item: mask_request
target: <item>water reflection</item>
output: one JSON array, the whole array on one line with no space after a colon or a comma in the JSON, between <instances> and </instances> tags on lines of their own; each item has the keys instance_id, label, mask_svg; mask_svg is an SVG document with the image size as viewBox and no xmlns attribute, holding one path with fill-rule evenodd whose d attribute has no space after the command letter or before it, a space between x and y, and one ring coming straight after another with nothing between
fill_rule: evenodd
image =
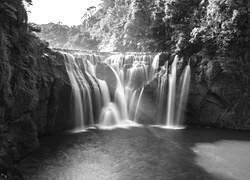
<instances>
[{"instance_id":1,"label":"water reflection","mask_svg":"<svg viewBox=\"0 0 250 180\"><path fill-rule=\"evenodd\" d=\"M188 128L180 130L171 130L153 127L132 127L129 129L116 129L108 131L93 129L83 133L63 134L47 138L41 139L41 147L34 153L25 159L20 164L20 169L26 179L100 179L135 180L133 179L149 180L153 179L158 180L201 179L215 180L216 179L249 179L249 170L250 160L248 159L250 150L250 132L222 130Z\"/></svg>"},{"instance_id":2,"label":"water reflection","mask_svg":"<svg viewBox=\"0 0 250 180\"><path fill-rule=\"evenodd\" d=\"M213 143L198 143L192 148L193 152L197 155L196 159L196 163L202 167L208 172L213 174L218 177L225 176L232 179L239 179L240 176L243 179L250 179L250 160L248 159L250 156L250 142L241 141L237 140L220 140Z\"/></svg>"}]
</instances>

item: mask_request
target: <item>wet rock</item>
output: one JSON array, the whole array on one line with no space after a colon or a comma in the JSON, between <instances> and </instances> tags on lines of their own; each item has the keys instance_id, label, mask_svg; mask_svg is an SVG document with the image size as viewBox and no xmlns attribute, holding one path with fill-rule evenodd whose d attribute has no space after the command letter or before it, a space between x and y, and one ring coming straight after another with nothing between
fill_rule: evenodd
<instances>
[{"instance_id":1,"label":"wet rock","mask_svg":"<svg viewBox=\"0 0 250 180\"><path fill-rule=\"evenodd\" d=\"M112 100L114 98L116 90L117 84L117 80L115 75L113 71L110 67L110 66L105 63L102 63L98 62L96 68L96 74L97 78L102 79L100 80L105 80L108 86Z\"/></svg>"},{"instance_id":2,"label":"wet rock","mask_svg":"<svg viewBox=\"0 0 250 180\"><path fill-rule=\"evenodd\" d=\"M167 61L169 61L169 64L172 64L173 60L173 56L171 59L171 54L169 53L160 53L159 56L159 67L163 66L166 62Z\"/></svg>"}]
</instances>

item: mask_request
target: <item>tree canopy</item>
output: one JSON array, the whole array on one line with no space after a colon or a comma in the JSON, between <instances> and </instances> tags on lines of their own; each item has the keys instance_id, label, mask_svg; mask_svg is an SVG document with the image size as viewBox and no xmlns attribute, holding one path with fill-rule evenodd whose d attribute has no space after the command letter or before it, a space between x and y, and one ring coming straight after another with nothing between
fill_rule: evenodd
<instances>
[{"instance_id":1,"label":"tree canopy","mask_svg":"<svg viewBox=\"0 0 250 180\"><path fill-rule=\"evenodd\" d=\"M250 35L250 23L249 18L250 2L246 0L155 0L102 0L98 7L89 7L83 14L83 21L81 25L71 27L58 23L49 28L43 25L41 37L48 40L52 46L68 47L75 48L84 48L96 50L115 51L150 51L154 52L169 51L188 56L200 52L207 54L212 54L234 52L240 53L243 50L248 48Z\"/></svg>"}]
</instances>

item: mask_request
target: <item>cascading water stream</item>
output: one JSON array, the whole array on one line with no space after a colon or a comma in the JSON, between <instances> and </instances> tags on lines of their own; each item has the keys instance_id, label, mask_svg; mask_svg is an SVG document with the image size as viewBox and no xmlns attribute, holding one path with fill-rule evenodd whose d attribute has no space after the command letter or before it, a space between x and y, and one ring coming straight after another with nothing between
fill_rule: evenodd
<instances>
[{"instance_id":1,"label":"cascading water stream","mask_svg":"<svg viewBox=\"0 0 250 180\"><path fill-rule=\"evenodd\" d=\"M167 100L167 96L166 96L168 92L167 87L168 89L168 62L166 62L166 63L162 68L161 66L161 71L159 72L158 81L157 91L156 102L158 102L157 107L158 107L157 118L159 121L159 123L160 125L162 121L163 123L163 117L165 121L166 112Z\"/></svg>"},{"instance_id":2,"label":"cascading water stream","mask_svg":"<svg viewBox=\"0 0 250 180\"><path fill-rule=\"evenodd\" d=\"M68 54L65 54L65 60L66 68L69 78L70 82L72 86L72 99L73 105L71 115L72 113L74 124L74 128L84 129L84 119L82 103L82 96L80 90L80 88L77 81L76 75L74 70L75 60L73 56Z\"/></svg>"},{"instance_id":3,"label":"cascading water stream","mask_svg":"<svg viewBox=\"0 0 250 180\"><path fill-rule=\"evenodd\" d=\"M91 64L86 60L75 61L77 60L73 55L69 54L64 54L65 64L66 64L66 68L72 88L71 102L72 106L70 111L72 122L70 126L76 131L80 131L85 129L86 127L90 127L94 125L94 107L97 112L100 107L99 102L95 102L93 97L98 97L95 99L100 99L101 97L100 93L96 87L98 85L94 78L95 73L93 72L93 68Z\"/></svg>"},{"instance_id":4,"label":"cascading water stream","mask_svg":"<svg viewBox=\"0 0 250 180\"><path fill-rule=\"evenodd\" d=\"M96 58L92 56L86 56L87 58L91 57L91 63L86 59L75 60L73 56L68 54L64 54L66 63L66 67L72 87L72 115L74 128L78 130L93 126L97 124L101 127L105 127L125 125L137 122L137 118L140 117L141 111L146 111L141 104L143 102L145 85L155 78L157 72L158 82L156 97L156 106L158 110L156 120L165 116L165 122L163 125L170 128L178 128L182 123L183 115L187 100L190 81L190 66L188 65L181 76L180 80L177 79L177 69L178 57L176 56L168 72L168 62L166 62L159 72L159 55L154 57L145 55L141 56L135 56L131 55L127 56L117 55L112 56L104 61L109 65L110 71L116 83L115 91L113 95L110 94L110 85L108 85L106 81L98 79L96 75Z\"/></svg>"},{"instance_id":5,"label":"cascading water stream","mask_svg":"<svg viewBox=\"0 0 250 180\"><path fill-rule=\"evenodd\" d=\"M134 116L134 120L136 123L136 118L138 113L139 107L140 109L140 104L143 92L144 88L143 86L139 95L139 97L137 101L135 114Z\"/></svg>"},{"instance_id":6,"label":"cascading water stream","mask_svg":"<svg viewBox=\"0 0 250 180\"><path fill-rule=\"evenodd\" d=\"M102 96L103 105L105 106L111 102L111 100L108 87L106 82L103 80L98 79L99 83Z\"/></svg>"},{"instance_id":7,"label":"cascading water stream","mask_svg":"<svg viewBox=\"0 0 250 180\"><path fill-rule=\"evenodd\" d=\"M179 80L177 78L177 70L178 56L175 56L174 60L170 68L170 74L168 74L168 69L164 70L162 75L160 75L159 79L158 88L157 99L159 100L158 103L158 108L161 109L164 107L164 101L162 100L166 99L167 101L166 106L166 110L164 127L174 129L184 128L182 126L184 111L186 106L188 95L191 76L190 73L190 68L189 64L186 66ZM167 63L165 67L168 67Z\"/></svg>"},{"instance_id":8,"label":"cascading water stream","mask_svg":"<svg viewBox=\"0 0 250 180\"><path fill-rule=\"evenodd\" d=\"M190 84L191 76L190 69L190 65L186 66L182 78L180 82L180 86L181 86L179 94L180 94L180 97L177 110L176 117L176 126L178 126L182 124L184 112L188 97L189 88Z\"/></svg>"},{"instance_id":9,"label":"cascading water stream","mask_svg":"<svg viewBox=\"0 0 250 180\"><path fill-rule=\"evenodd\" d=\"M136 95L135 91L143 85L148 82L148 74L149 68L144 64L146 60L145 56L139 57L134 58L133 56L129 56L125 57L125 61L120 55L113 55L104 61L109 65L113 75L114 75L116 82L116 89L114 97L114 102L109 103L102 111L100 118L100 124L105 126L106 125L114 125L131 124L131 122L134 122L134 115L138 110L140 102L140 98L142 95L142 90L138 98L135 97ZM124 61L129 62L127 65L132 67L125 69ZM118 120L110 120L119 117ZM133 100L131 97L133 94ZM126 73L123 72L126 71ZM123 75L126 74L126 76ZM118 111L118 113L115 112Z\"/></svg>"},{"instance_id":10,"label":"cascading water stream","mask_svg":"<svg viewBox=\"0 0 250 180\"><path fill-rule=\"evenodd\" d=\"M127 77L127 81L125 85L125 92L127 99L128 105L130 102L132 94L133 96L134 91L141 87L142 86L147 82L148 82L148 79L145 67L143 64L137 62L133 64L133 66L129 69L128 69L126 77Z\"/></svg>"},{"instance_id":11,"label":"cascading water stream","mask_svg":"<svg viewBox=\"0 0 250 180\"><path fill-rule=\"evenodd\" d=\"M119 117L119 112L117 108L114 103L111 102L111 100L108 87L106 82L102 80L98 80L99 82L102 95L103 106L104 106L102 110L99 118L99 122L100 126L104 126L104 127L113 125L114 124L119 124L120 116Z\"/></svg>"},{"instance_id":12,"label":"cascading water stream","mask_svg":"<svg viewBox=\"0 0 250 180\"><path fill-rule=\"evenodd\" d=\"M168 82L169 80L168 87L169 87L168 92L168 96L167 113L167 119L166 126L170 126L168 127L174 126L174 113L175 107L176 89L176 79L177 61L178 61L177 56L176 56L171 66L171 74L169 74L169 77Z\"/></svg>"},{"instance_id":13,"label":"cascading water stream","mask_svg":"<svg viewBox=\"0 0 250 180\"><path fill-rule=\"evenodd\" d=\"M117 84L115 95L115 103L117 104L118 108L120 111L121 115L121 119L123 120L127 120L128 118L127 106L127 102L125 96L124 89L121 82L119 77L115 71L111 68L116 78Z\"/></svg>"}]
</instances>

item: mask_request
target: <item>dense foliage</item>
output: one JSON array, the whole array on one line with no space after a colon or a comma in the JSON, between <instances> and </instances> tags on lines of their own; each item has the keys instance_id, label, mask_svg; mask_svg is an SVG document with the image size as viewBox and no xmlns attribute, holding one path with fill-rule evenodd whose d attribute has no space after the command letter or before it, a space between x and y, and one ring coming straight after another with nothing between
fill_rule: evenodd
<instances>
[{"instance_id":1,"label":"dense foliage","mask_svg":"<svg viewBox=\"0 0 250 180\"><path fill-rule=\"evenodd\" d=\"M99 7L89 7L84 14L82 24L77 26L69 27L60 23L47 25L42 25L42 32L41 37L49 41L50 45L59 47L111 51L170 51L188 56L200 52L211 55L232 52L239 53L248 48L250 35L250 23L249 18L250 2L246 0L152 0L102 0Z\"/></svg>"}]
</instances>

